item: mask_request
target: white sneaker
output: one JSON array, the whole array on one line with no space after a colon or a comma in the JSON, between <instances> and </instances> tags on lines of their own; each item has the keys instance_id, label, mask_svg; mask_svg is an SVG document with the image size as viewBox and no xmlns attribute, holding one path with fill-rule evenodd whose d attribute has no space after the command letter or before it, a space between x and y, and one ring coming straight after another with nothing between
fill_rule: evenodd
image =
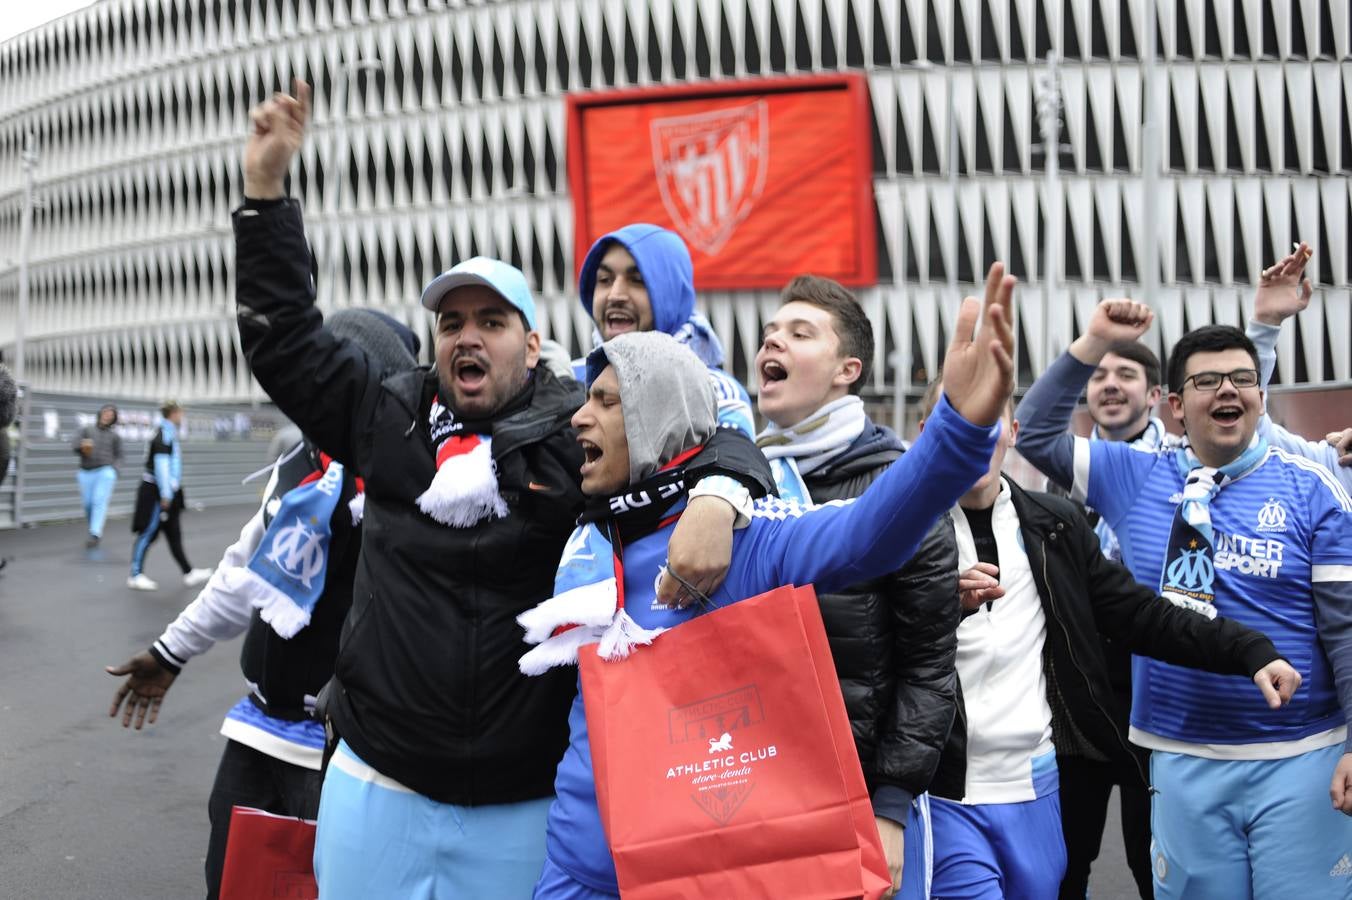
<instances>
[{"instance_id":1,"label":"white sneaker","mask_svg":"<svg viewBox=\"0 0 1352 900\"><path fill-rule=\"evenodd\" d=\"M213 568L194 568L184 575L183 580L184 585L188 587L194 587L202 585L209 579L213 572Z\"/></svg>"},{"instance_id":2,"label":"white sneaker","mask_svg":"<svg viewBox=\"0 0 1352 900\"><path fill-rule=\"evenodd\" d=\"M158 590L158 584L143 573L129 577L127 580L127 586L133 590L146 591L154 591Z\"/></svg>"}]
</instances>

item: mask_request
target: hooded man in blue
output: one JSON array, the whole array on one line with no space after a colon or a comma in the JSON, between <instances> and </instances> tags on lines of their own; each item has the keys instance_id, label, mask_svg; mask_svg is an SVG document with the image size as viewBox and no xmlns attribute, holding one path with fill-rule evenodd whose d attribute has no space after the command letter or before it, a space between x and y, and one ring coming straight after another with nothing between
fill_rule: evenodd
<instances>
[{"instance_id":1,"label":"hooded man in blue","mask_svg":"<svg viewBox=\"0 0 1352 900\"><path fill-rule=\"evenodd\" d=\"M581 486L589 501L566 547L556 576L554 596L518 618L534 648L521 659L522 672L533 675L576 661L579 646L595 643L602 658L615 659L700 613L702 607L656 602L654 582L662 567L665 536L686 506L683 463L716 429L713 400L704 390L700 361L661 334L631 334L606 342L587 357L588 401L572 419L584 452ZM758 503L749 523L735 534L727 580L707 597L703 607L719 607L785 584L811 584L828 591L901 567L940 516L981 474L999 429L994 426L1013 386L1012 333L1008 327L1009 289L988 293L983 326L974 339L978 302L965 300L944 369L954 405L943 400L940 429L931 424L911 451L886 470L860 498L811 507L775 499ZM570 718L570 744L558 769L548 821L546 865L534 892L537 900L598 900L618 896L617 877L598 811L583 695L576 696Z\"/></svg>"},{"instance_id":2,"label":"hooded man in blue","mask_svg":"<svg viewBox=\"0 0 1352 900\"><path fill-rule=\"evenodd\" d=\"M581 269L578 296L596 326L595 345L629 332L656 331L667 333L689 348L707 367L717 403L718 424L722 427L734 427L754 438L755 431L750 399L744 387L732 376L721 369L725 359L724 349L707 318L695 311L693 266L687 246L675 232L648 223L633 223L603 236L591 246ZM585 359L572 363L578 381L585 380Z\"/></svg>"}]
</instances>

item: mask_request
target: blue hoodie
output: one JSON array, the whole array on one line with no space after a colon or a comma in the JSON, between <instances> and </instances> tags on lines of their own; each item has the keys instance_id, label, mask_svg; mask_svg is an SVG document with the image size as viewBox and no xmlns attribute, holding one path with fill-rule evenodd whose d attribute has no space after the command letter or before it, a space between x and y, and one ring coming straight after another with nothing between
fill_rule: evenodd
<instances>
[{"instance_id":1,"label":"blue hoodie","mask_svg":"<svg viewBox=\"0 0 1352 900\"><path fill-rule=\"evenodd\" d=\"M721 369L725 358L724 348L707 319L696 311L692 261L685 243L675 232L647 223L635 223L604 235L593 244L584 261L579 279L579 296L589 316L594 318L593 303L598 268L610 243L620 243L633 256L646 285L654 321L654 330L668 333L690 348L708 367L718 406L719 426L737 428L755 439L754 419L748 393L736 379ZM579 359L572 364L578 381L585 380L585 360Z\"/></svg>"},{"instance_id":2,"label":"blue hoodie","mask_svg":"<svg viewBox=\"0 0 1352 900\"><path fill-rule=\"evenodd\" d=\"M759 501L749 526L734 533L733 553L725 581L710 597L718 608L784 584L814 584L823 593L902 567L937 520L987 469L999 429L971 425L942 398L919 441L856 499L809 507L770 498ZM546 835L547 859L572 880L610 897L618 894L617 877L598 809L583 694L579 690L570 713L570 744L558 768ZM675 523L666 526L624 547L623 585L626 609L643 628L671 628L701 613L697 607L675 609L656 603L655 585ZM554 886L536 889L535 900L550 900L562 896Z\"/></svg>"}]
</instances>

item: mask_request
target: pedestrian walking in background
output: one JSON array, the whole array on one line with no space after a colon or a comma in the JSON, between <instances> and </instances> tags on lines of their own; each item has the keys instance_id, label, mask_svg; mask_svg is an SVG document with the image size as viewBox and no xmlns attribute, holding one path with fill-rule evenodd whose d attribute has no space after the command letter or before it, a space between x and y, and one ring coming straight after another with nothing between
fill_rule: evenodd
<instances>
[{"instance_id":1,"label":"pedestrian walking in background","mask_svg":"<svg viewBox=\"0 0 1352 900\"><path fill-rule=\"evenodd\" d=\"M122 440L114 428L118 418L118 410L114 404L106 404L99 410L95 424L85 426L78 431L73 441L72 449L79 457L80 466L77 477L88 528L87 548L92 549L99 546L110 500L117 480L117 466L123 460Z\"/></svg>"},{"instance_id":2,"label":"pedestrian walking in background","mask_svg":"<svg viewBox=\"0 0 1352 900\"><path fill-rule=\"evenodd\" d=\"M165 533L171 553L183 572L184 586L195 587L206 582L212 570L208 568L192 568L183 549L179 519L184 506L184 497L181 485L182 465L180 443L180 431L183 420L183 409L176 401L168 400L161 407L162 422L151 442L133 516L132 530L139 535L135 543L127 585L134 590L155 591L159 585L143 573L145 554L161 531Z\"/></svg>"},{"instance_id":3,"label":"pedestrian walking in background","mask_svg":"<svg viewBox=\"0 0 1352 900\"><path fill-rule=\"evenodd\" d=\"M7 475L11 456L11 447L7 430L14 420L17 412L17 384L11 372L7 367L0 365L0 485L3 485Z\"/></svg>"}]
</instances>

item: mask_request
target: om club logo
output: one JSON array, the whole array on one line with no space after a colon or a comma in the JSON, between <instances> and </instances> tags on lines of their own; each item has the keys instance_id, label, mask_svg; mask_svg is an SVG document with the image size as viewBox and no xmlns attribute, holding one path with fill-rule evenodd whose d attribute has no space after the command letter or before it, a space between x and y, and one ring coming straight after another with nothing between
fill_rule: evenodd
<instances>
[{"instance_id":1,"label":"om club logo","mask_svg":"<svg viewBox=\"0 0 1352 900\"><path fill-rule=\"evenodd\" d=\"M696 114L654 119L650 126L654 166L663 203L676 228L689 244L711 256L718 252L749 213L764 189L769 161L769 108L766 100L758 100L751 103Z\"/></svg>"},{"instance_id":2,"label":"om club logo","mask_svg":"<svg viewBox=\"0 0 1352 900\"><path fill-rule=\"evenodd\" d=\"M1257 530L1261 532L1286 532L1287 511L1281 502L1274 498L1270 498L1261 508L1257 516Z\"/></svg>"},{"instance_id":3,"label":"om club logo","mask_svg":"<svg viewBox=\"0 0 1352 900\"><path fill-rule=\"evenodd\" d=\"M307 525L301 518L297 517L292 525L282 528L275 537L266 559L288 576L299 581L307 588L312 587L312 581L325 567L324 536Z\"/></svg>"},{"instance_id":4,"label":"om club logo","mask_svg":"<svg viewBox=\"0 0 1352 900\"><path fill-rule=\"evenodd\" d=\"M1213 594L1215 574L1213 564L1207 552L1202 549L1183 550L1167 567L1166 574L1168 581L1167 587L1192 594Z\"/></svg>"}]
</instances>

